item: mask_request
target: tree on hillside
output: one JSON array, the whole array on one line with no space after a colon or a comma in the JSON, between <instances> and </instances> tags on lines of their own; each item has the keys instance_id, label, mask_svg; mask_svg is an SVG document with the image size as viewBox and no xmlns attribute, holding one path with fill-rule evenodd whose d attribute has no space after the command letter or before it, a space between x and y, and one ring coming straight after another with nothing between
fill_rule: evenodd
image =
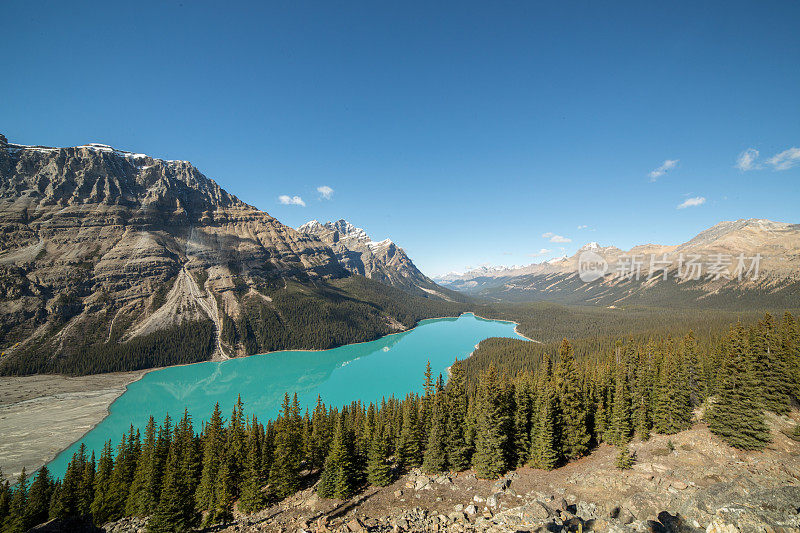
<instances>
[{"instance_id":1,"label":"tree on hillside","mask_svg":"<svg viewBox=\"0 0 800 533\"><path fill-rule=\"evenodd\" d=\"M356 474L354 470L352 450L352 437L349 431L344 426L344 416L340 416L337 423L330 449L325 461L324 469L316 491L324 498L333 498L346 499L353 495L356 487Z\"/></svg>"},{"instance_id":2,"label":"tree on hillside","mask_svg":"<svg viewBox=\"0 0 800 533\"><path fill-rule=\"evenodd\" d=\"M446 388L446 395L448 412L447 423L447 440L446 444L447 460L450 468L455 471L462 471L469 467L470 448L467 442L465 428L467 412L467 400L465 386L465 377L462 363L457 359L450 368L450 376Z\"/></svg>"},{"instance_id":3,"label":"tree on hillside","mask_svg":"<svg viewBox=\"0 0 800 533\"><path fill-rule=\"evenodd\" d=\"M276 497L282 499L296 492L299 486L299 476L302 459L301 455L302 447L299 423L300 419L299 414L291 403L287 392L284 399L279 420L276 422L275 441L274 451L269 479L273 491Z\"/></svg>"},{"instance_id":4,"label":"tree on hillside","mask_svg":"<svg viewBox=\"0 0 800 533\"><path fill-rule=\"evenodd\" d=\"M789 374L790 359L780 345L773 317L767 312L764 319L758 323L751 333L750 340L751 364L759 402L766 409L778 414L785 414L789 411L791 388L790 382L787 378Z\"/></svg>"},{"instance_id":5,"label":"tree on hillside","mask_svg":"<svg viewBox=\"0 0 800 533\"><path fill-rule=\"evenodd\" d=\"M532 430L530 455L530 463L532 467L548 470L555 468L560 460L560 450L559 435L560 417L557 394L554 387L542 388L537 404L538 412L536 425Z\"/></svg>"},{"instance_id":6,"label":"tree on hillside","mask_svg":"<svg viewBox=\"0 0 800 533\"><path fill-rule=\"evenodd\" d=\"M655 390L655 403L653 409L653 429L659 433L666 434L673 434L691 427L692 411L689 388L683 370L680 355L672 350L669 344L662 360Z\"/></svg>"},{"instance_id":7,"label":"tree on hillside","mask_svg":"<svg viewBox=\"0 0 800 533\"><path fill-rule=\"evenodd\" d=\"M728 444L737 448L753 450L763 448L770 440L770 435L764 419L762 407L756 399L756 384L752 370L747 367L747 345L746 332L740 323L731 330L727 341L723 366L720 370L721 382L714 402L707 412L706 417L711 431L722 438Z\"/></svg>"},{"instance_id":8,"label":"tree on hillside","mask_svg":"<svg viewBox=\"0 0 800 533\"><path fill-rule=\"evenodd\" d=\"M614 398L612 407L611 424L611 442L618 445L625 445L630 441L632 434L632 428L630 402L630 397L625 368L621 361L618 361L615 374L614 391Z\"/></svg>"},{"instance_id":9,"label":"tree on hillside","mask_svg":"<svg viewBox=\"0 0 800 533\"><path fill-rule=\"evenodd\" d=\"M562 426L561 431L561 445L565 458L572 459L578 458L588 453L590 438L587 426L587 416L580 385L580 378L575 361L572 345L564 338L559 351L559 359L555 371L555 381L558 392Z\"/></svg>"},{"instance_id":10,"label":"tree on hillside","mask_svg":"<svg viewBox=\"0 0 800 533\"><path fill-rule=\"evenodd\" d=\"M393 478L391 466L389 460L388 446L384 426L381 426L373 433L368 454L367 471L367 481L371 484L377 486L385 486L391 483Z\"/></svg>"},{"instance_id":11,"label":"tree on hillside","mask_svg":"<svg viewBox=\"0 0 800 533\"><path fill-rule=\"evenodd\" d=\"M163 487L158 504L153 515L148 522L148 530L153 533L182 533L190 530L196 524L196 517L190 488L187 484L181 464L181 455L176 442L169 449L163 480Z\"/></svg>"},{"instance_id":12,"label":"tree on hillside","mask_svg":"<svg viewBox=\"0 0 800 533\"><path fill-rule=\"evenodd\" d=\"M446 445L447 437L446 428L447 424L446 413L445 397L444 393L440 391L435 393L430 403L432 404L430 415L431 420L428 435L427 445L425 451L422 465L422 469L427 473L431 474L443 472L447 466L447 458Z\"/></svg>"},{"instance_id":13,"label":"tree on hillside","mask_svg":"<svg viewBox=\"0 0 800 533\"><path fill-rule=\"evenodd\" d=\"M158 479L157 472L157 454L156 427L154 419L151 415L145 429L140 458L137 463L128 497L126 504L126 514L136 516L148 516L154 511L159 492L157 483Z\"/></svg>"},{"instance_id":14,"label":"tree on hillside","mask_svg":"<svg viewBox=\"0 0 800 533\"><path fill-rule=\"evenodd\" d=\"M28 527L33 526L47 521L50 501L53 490L53 482L50 476L47 465L41 467L36 476L28 491L27 504L25 513ZM0 485L2 482L2 474L0 471ZM2 523L2 514L0 514L0 523ZM3 488L0 488L1 493Z\"/></svg>"},{"instance_id":15,"label":"tree on hillside","mask_svg":"<svg viewBox=\"0 0 800 533\"><path fill-rule=\"evenodd\" d=\"M473 457L473 464L476 474L479 478L493 479L498 477L506 471L508 466L506 459L510 418L504 396L504 392L501 380L494 366L490 366L481 376L478 392L475 453Z\"/></svg>"}]
</instances>

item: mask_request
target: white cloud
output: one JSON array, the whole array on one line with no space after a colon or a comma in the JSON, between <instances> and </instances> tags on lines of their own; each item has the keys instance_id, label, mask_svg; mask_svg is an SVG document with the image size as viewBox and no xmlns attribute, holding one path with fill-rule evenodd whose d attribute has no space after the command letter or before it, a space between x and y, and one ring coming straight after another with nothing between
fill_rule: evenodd
<instances>
[{"instance_id":1,"label":"white cloud","mask_svg":"<svg viewBox=\"0 0 800 533\"><path fill-rule=\"evenodd\" d=\"M531 257L541 257L549 254L553 251L550 249L542 248L538 252L527 254Z\"/></svg>"},{"instance_id":2,"label":"white cloud","mask_svg":"<svg viewBox=\"0 0 800 533\"><path fill-rule=\"evenodd\" d=\"M687 199L683 202L677 206L677 209L684 209L688 207L700 206L707 202L705 197L693 197Z\"/></svg>"},{"instance_id":3,"label":"white cloud","mask_svg":"<svg viewBox=\"0 0 800 533\"><path fill-rule=\"evenodd\" d=\"M659 167L649 173L648 175L651 179L651 182L655 182L658 178L666 174L670 170L676 167L679 161L680 160L671 160L667 159Z\"/></svg>"},{"instance_id":4,"label":"white cloud","mask_svg":"<svg viewBox=\"0 0 800 533\"><path fill-rule=\"evenodd\" d=\"M579 230L587 229L588 227L588 225L578 225L577 228Z\"/></svg>"},{"instance_id":5,"label":"white cloud","mask_svg":"<svg viewBox=\"0 0 800 533\"><path fill-rule=\"evenodd\" d=\"M767 160L767 163L773 166L774 170L786 170L800 164L800 148L796 147L792 147L779 153Z\"/></svg>"},{"instance_id":6,"label":"white cloud","mask_svg":"<svg viewBox=\"0 0 800 533\"><path fill-rule=\"evenodd\" d=\"M306 205L302 198L299 196L282 195L278 197L279 202L284 205L297 205L305 207Z\"/></svg>"},{"instance_id":7,"label":"white cloud","mask_svg":"<svg viewBox=\"0 0 800 533\"><path fill-rule=\"evenodd\" d=\"M559 243L567 243L571 242L571 239L565 237L560 235L555 234L551 232L547 232L542 234L542 238L549 239L550 242Z\"/></svg>"},{"instance_id":8,"label":"white cloud","mask_svg":"<svg viewBox=\"0 0 800 533\"><path fill-rule=\"evenodd\" d=\"M315 190L320 194L322 199L327 200L331 199L334 192L334 189L326 185L320 186Z\"/></svg>"},{"instance_id":9,"label":"white cloud","mask_svg":"<svg viewBox=\"0 0 800 533\"><path fill-rule=\"evenodd\" d=\"M739 169L743 171L747 171L755 169L760 168L760 165L756 164L756 160L759 156L759 150L752 148L748 148L748 149L740 153L737 159L735 166Z\"/></svg>"}]
</instances>

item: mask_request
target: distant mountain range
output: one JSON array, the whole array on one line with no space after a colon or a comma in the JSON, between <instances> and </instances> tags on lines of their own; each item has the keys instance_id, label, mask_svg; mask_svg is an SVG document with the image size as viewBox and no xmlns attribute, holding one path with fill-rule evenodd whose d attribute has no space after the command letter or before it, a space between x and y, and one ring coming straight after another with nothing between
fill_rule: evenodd
<instances>
[{"instance_id":1,"label":"distant mountain range","mask_svg":"<svg viewBox=\"0 0 800 533\"><path fill-rule=\"evenodd\" d=\"M60 148L11 144L0 134L0 372L63 371L75 372L126 369L289 348L322 348L371 338L409 327L419 318L443 313L430 300L465 299L436 285L418 271L402 250L389 241L374 243L345 223L318 235L314 227L297 231L225 191L186 161L168 161L99 144ZM173 346L175 339L186 338L188 327L197 341ZM357 281L355 273L383 282ZM104 349L122 345L129 346L129 351ZM410 299L395 289L409 291Z\"/></svg>"},{"instance_id":2,"label":"distant mountain range","mask_svg":"<svg viewBox=\"0 0 800 533\"><path fill-rule=\"evenodd\" d=\"M711 306L766 305L797 307L800 303L800 224L783 223L762 219L742 219L736 221L722 222L702 232L688 242L678 245L644 244L625 251L613 246L604 247L595 242L587 244L571 257L563 257L532 265L513 267L482 267L462 274L454 273L434 279L441 285L476 296L505 301L528 301L547 300L565 303L597 304L608 306L631 304L656 305L707 305Z\"/></svg>"},{"instance_id":3,"label":"distant mountain range","mask_svg":"<svg viewBox=\"0 0 800 533\"><path fill-rule=\"evenodd\" d=\"M346 220L341 219L335 222L327 222L323 224L314 219L297 228L299 232L316 237L333 249L340 264L350 272L424 296L432 296L450 300L449 291L445 291L418 269L404 251L389 239L374 242L363 229L355 227Z\"/></svg>"}]
</instances>

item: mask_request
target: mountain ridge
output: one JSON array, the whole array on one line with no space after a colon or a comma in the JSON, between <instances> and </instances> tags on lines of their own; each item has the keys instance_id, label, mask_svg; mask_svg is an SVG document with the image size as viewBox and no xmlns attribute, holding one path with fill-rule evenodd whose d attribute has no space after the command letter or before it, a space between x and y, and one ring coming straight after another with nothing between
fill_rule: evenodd
<instances>
[{"instance_id":1,"label":"mountain ridge","mask_svg":"<svg viewBox=\"0 0 800 533\"><path fill-rule=\"evenodd\" d=\"M0 138L0 373L87 372L136 369L290 348L320 348L366 340L412 326L416 320L435 314L429 304L410 300L376 283L359 282L342 266L331 248L317 237L301 233L229 193L186 161L164 160L95 143L75 147L57 148L14 144Z\"/></svg>"},{"instance_id":2,"label":"mountain ridge","mask_svg":"<svg viewBox=\"0 0 800 533\"><path fill-rule=\"evenodd\" d=\"M687 242L677 245L643 244L626 251L594 242L585 244L574 255L512 269L486 267L454 276L434 279L444 286L470 294L501 300L551 300L566 303L585 303L609 305L629 304L668 305L678 303L682 305L713 305L727 299L726 306L736 301L767 304L776 299L790 304L800 291L800 225L754 218L720 222L701 232ZM587 283L580 279L581 255L587 252L598 254L606 264L607 269L600 277ZM682 274L690 261L702 262L700 275L696 279ZM750 276L739 279L736 273L741 260L748 269L757 263ZM631 274L630 268L636 269L637 279L626 279L622 274ZM667 279L662 275L665 269Z\"/></svg>"}]
</instances>

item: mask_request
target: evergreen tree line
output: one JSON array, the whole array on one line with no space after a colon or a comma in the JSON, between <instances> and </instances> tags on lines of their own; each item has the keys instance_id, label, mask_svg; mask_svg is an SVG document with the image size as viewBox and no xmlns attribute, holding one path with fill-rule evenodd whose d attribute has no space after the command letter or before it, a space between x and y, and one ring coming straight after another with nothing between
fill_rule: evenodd
<instances>
[{"instance_id":1,"label":"evergreen tree line","mask_svg":"<svg viewBox=\"0 0 800 533\"><path fill-rule=\"evenodd\" d=\"M367 484L385 486L414 466L430 474L473 468L479 477L492 479L522 465L550 470L582 456L601 443L621 446L620 467L629 467L632 460L625 447L632 439L648 439L651 433L673 434L690 427L699 408L712 431L730 445L744 449L760 449L771 439L763 412L785 413L800 396L800 326L788 312L779 323L769 314L751 328L737 323L721 338L700 342L692 332L679 339L621 340L589 362L577 362L572 345L565 339L553 356L542 357L534 369L510 375L489 364L472 383L459 360L452 365L446 387L441 375L435 380L428 365L424 374L423 392L367 405L357 402L343 408L327 407L319 397L314 410L301 412L297 396L285 395L278 419L262 423L255 417L246 418L240 398L226 421L217 405L209 421L196 434L187 411L176 424L168 417L159 425L151 418L143 433L131 427L115 447L108 441L97 459L82 447L73 457L62 480L53 481L44 467L30 484L23 472L13 491L7 483L0 485L0 523L4 531L20 531L49 517L79 517L100 524L126 516L150 516L151 531L181 531L195 525L226 522L236 508L243 512L257 511L319 481L315 488L321 497L348 499Z\"/></svg>"}]
</instances>

